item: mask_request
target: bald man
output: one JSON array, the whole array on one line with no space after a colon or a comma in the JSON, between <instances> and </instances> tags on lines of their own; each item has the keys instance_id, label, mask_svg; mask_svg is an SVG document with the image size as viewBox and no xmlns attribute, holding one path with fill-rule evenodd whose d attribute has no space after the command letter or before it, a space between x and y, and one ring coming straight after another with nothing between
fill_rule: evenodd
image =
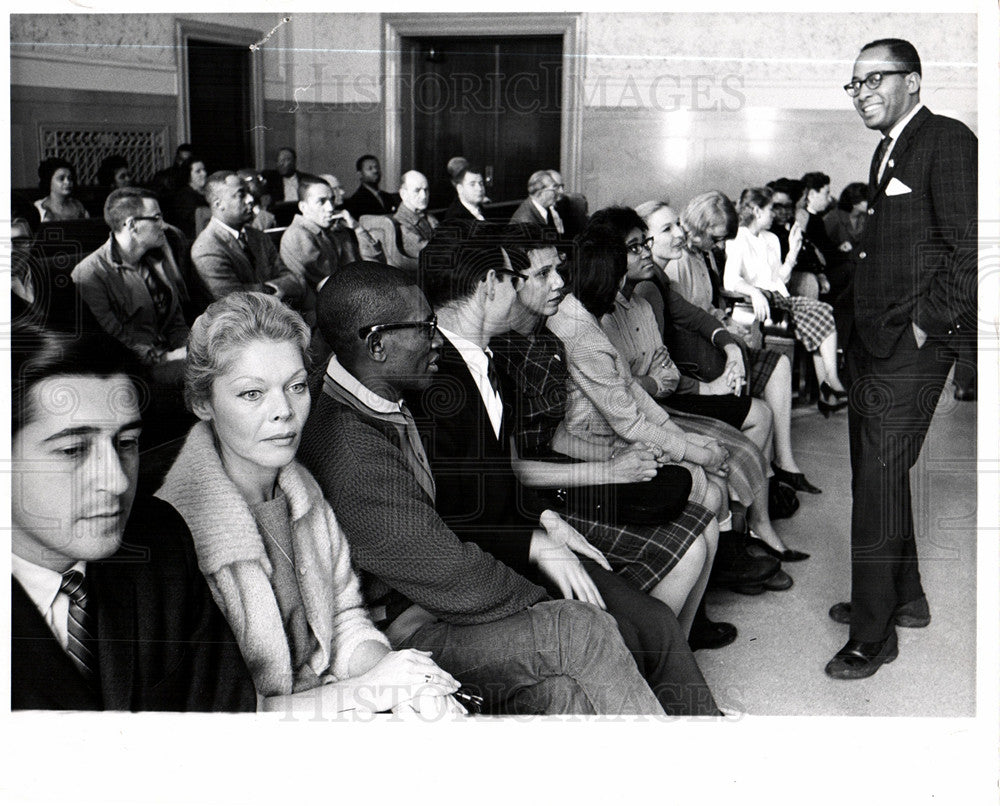
<instances>
[{"instance_id":1,"label":"bald man","mask_svg":"<svg viewBox=\"0 0 1000 806\"><path fill-rule=\"evenodd\" d=\"M429 202L428 180L424 175L416 171L410 170L403 175L399 189L401 202L393 217L399 223L403 239L403 247L408 256L416 258L427 243L438 224L437 220L426 212Z\"/></svg>"}]
</instances>

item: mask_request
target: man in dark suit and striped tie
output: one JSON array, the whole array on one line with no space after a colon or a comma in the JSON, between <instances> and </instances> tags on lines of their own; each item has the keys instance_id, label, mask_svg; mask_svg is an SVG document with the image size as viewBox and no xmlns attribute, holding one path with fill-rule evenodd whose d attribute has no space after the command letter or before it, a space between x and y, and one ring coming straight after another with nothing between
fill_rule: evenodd
<instances>
[{"instance_id":1,"label":"man in dark suit and striped tie","mask_svg":"<svg viewBox=\"0 0 1000 806\"><path fill-rule=\"evenodd\" d=\"M831 607L831 619L850 625L849 641L826 666L826 674L837 679L867 678L898 655L896 627L925 627L931 616L919 575L908 473L917 460L939 396L953 360L950 339L975 327L977 268L977 139L963 123L931 113L920 101L921 63L915 48L903 39L884 39L863 46L846 89L866 126L884 136L870 164L869 219L860 247L853 285L854 329L847 340L847 367L851 383L849 421L853 495L851 600Z\"/></svg>"},{"instance_id":2,"label":"man in dark suit and striped tie","mask_svg":"<svg viewBox=\"0 0 1000 806\"><path fill-rule=\"evenodd\" d=\"M136 496L138 470L139 394L130 377L130 356L123 346L105 334L74 336L14 325L12 361L12 460L11 709L242 711L255 709L255 690L235 642L199 570L187 527L175 510L161 500Z\"/></svg>"}]
</instances>

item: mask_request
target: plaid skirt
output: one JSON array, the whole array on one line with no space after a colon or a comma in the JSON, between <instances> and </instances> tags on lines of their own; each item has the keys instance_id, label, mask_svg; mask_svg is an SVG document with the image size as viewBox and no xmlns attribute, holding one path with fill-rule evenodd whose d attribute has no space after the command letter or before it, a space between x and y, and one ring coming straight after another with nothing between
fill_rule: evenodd
<instances>
[{"instance_id":1,"label":"plaid skirt","mask_svg":"<svg viewBox=\"0 0 1000 806\"><path fill-rule=\"evenodd\" d=\"M563 518L604 554L613 570L645 593L650 591L668 574L708 525L715 514L699 504L689 501L678 517L660 526L624 526L600 523L570 514L563 514Z\"/></svg>"},{"instance_id":2,"label":"plaid skirt","mask_svg":"<svg viewBox=\"0 0 1000 806\"><path fill-rule=\"evenodd\" d=\"M766 501L767 479L771 472L763 455L756 445L739 430L721 421L708 417L681 412L665 407L671 418L683 431L696 433L716 440L729 451L729 471L728 482L731 497L748 507L756 501Z\"/></svg>"},{"instance_id":3,"label":"plaid skirt","mask_svg":"<svg viewBox=\"0 0 1000 806\"><path fill-rule=\"evenodd\" d=\"M824 302L804 297L783 297L778 294L768 294L770 304L780 310L789 311L795 330L795 338L802 343L808 352L815 352L823 341L836 329L832 306Z\"/></svg>"},{"instance_id":4,"label":"plaid skirt","mask_svg":"<svg viewBox=\"0 0 1000 806\"><path fill-rule=\"evenodd\" d=\"M765 388L782 355L774 350L760 349L762 350L748 350L750 365L748 371L750 381L749 390L751 396L757 398L763 398Z\"/></svg>"}]
</instances>

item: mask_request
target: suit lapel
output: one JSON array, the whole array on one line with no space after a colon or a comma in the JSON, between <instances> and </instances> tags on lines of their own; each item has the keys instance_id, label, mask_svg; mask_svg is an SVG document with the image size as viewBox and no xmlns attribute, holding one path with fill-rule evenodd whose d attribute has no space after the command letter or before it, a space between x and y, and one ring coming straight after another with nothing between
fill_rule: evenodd
<instances>
[{"instance_id":1,"label":"suit lapel","mask_svg":"<svg viewBox=\"0 0 1000 806\"><path fill-rule=\"evenodd\" d=\"M140 636L137 620L139 604L136 599L134 581L131 574L110 573L117 565L119 569L125 560L119 554L107 562L92 563L88 570L92 593L98 604L96 616L99 642L99 664L103 698L106 708L112 710L132 710L133 689L136 643Z\"/></svg>"},{"instance_id":2,"label":"suit lapel","mask_svg":"<svg viewBox=\"0 0 1000 806\"><path fill-rule=\"evenodd\" d=\"M474 401L475 408L470 407L466 409L470 415L474 415L475 422L481 426L479 429L482 439L496 448L501 444L494 433L490 418L478 386L468 366L456 347L445 337L444 337L439 361L448 376L455 378L461 385L467 400ZM507 424L506 409L503 422ZM504 437L502 428L500 437Z\"/></svg>"},{"instance_id":3,"label":"suit lapel","mask_svg":"<svg viewBox=\"0 0 1000 806\"><path fill-rule=\"evenodd\" d=\"M902 165L904 165L909 156L911 144L917 132L926 121L930 118L932 114L925 106L911 119L900 134L889 155L885 170L872 197L873 200L884 194L885 189L892 177ZM879 166L874 166L876 172Z\"/></svg>"},{"instance_id":4,"label":"suit lapel","mask_svg":"<svg viewBox=\"0 0 1000 806\"><path fill-rule=\"evenodd\" d=\"M29 702L26 707L42 707L38 702L43 701L51 708L93 709L101 706L94 690L90 688L59 643L35 605L18 581L11 576L11 648L12 686L24 686L27 690L12 690L12 702Z\"/></svg>"},{"instance_id":5,"label":"suit lapel","mask_svg":"<svg viewBox=\"0 0 1000 806\"><path fill-rule=\"evenodd\" d=\"M247 254L245 254L233 237L228 232L224 232L220 230L217 234L224 247L242 269L245 273L245 279L255 278L255 273L253 264ZM252 252L252 247L248 238L248 250Z\"/></svg>"}]
</instances>

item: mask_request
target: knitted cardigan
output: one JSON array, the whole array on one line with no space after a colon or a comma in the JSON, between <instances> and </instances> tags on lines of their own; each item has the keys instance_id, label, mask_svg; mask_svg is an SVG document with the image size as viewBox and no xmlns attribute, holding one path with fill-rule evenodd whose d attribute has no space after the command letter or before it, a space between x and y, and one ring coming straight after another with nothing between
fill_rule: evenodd
<instances>
[{"instance_id":1,"label":"knitted cardigan","mask_svg":"<svg viewBox=\"0 0 1000 806\"><path fill-rule=\"evenodd\" d=\"M251 509L223 467L210 425L201 421L193 427L157 495L174 506L185 519L193 537L200 568L231 627L260 695L268 696L292 692L294 677L289 648L277 602L270 583L272 569ZM347 542L317 483L301 465L294 461L279 472L278 485L288 500L295 562L299 570L299 587L308 622L319 644L308 664L318 676L330 675L334 679L347 679L351 656L361 643L371 640L390 648L387 639L373 626L362 603L358 582L351 568Z\"/></svg>"}]
</instances>

